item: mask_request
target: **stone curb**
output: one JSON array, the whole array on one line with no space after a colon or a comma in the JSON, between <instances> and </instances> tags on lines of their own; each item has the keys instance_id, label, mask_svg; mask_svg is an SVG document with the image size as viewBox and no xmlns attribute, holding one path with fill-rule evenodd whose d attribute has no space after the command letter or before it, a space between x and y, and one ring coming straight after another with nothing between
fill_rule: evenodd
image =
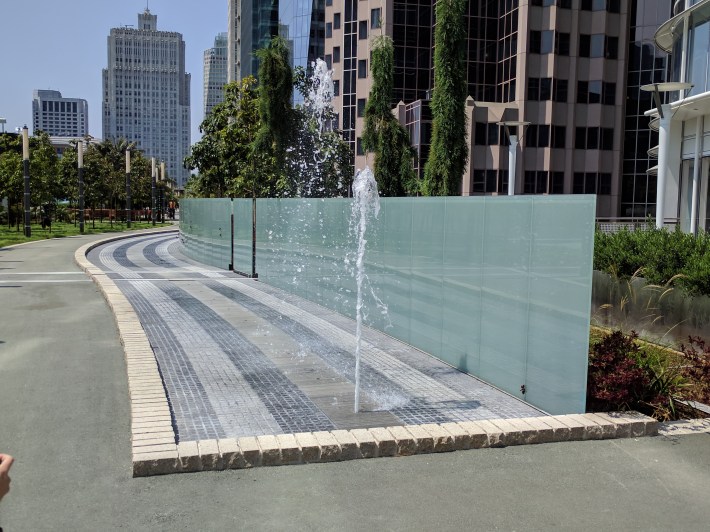
<instances>
[{"instance_id":1,"label":"stone curb","mask_svg":"<svg viewBox=\"0 0 710 532\"><path fill-rule=\"evenodd\" d=\"M170 473L174 472L177 466L178 452L169 404L155 357L151 346L134 309L114 282L102 271L94 266L87 258L88 252L95 247L111 242L148 234L176 233L177 229L172 226L168 228L152 229L114 235L86 244L77 249L74 257L77 264L98 286L113 313L125 354L131 410L131 438L134 475ZM195 445L203 451L200 455L209 468L215 468L215 464L209 461L210 449L204 442L202 446Z\"/></svg>"},{"instance_id":2,"label":"stone curb","mask_svg":"<svg viewBox=\"0 0 710 532\"><path fill-rule=\"evenodd\" d=\"M654 419L635 412L581 414L527 418L499 419L470 422L401 426L308 433L269 435L264 436L183 442L170 447L156 443L153 449L137 452L134 446L133 471L135 477L175 473L328 462L391 456L404 456L460 450L580 440L619 438L631 438L656 435L659 431L659 423ZM694 423L710 433L710 420Z\"/></svg>"},{"instance_id":3,"label":"stone curb","mask_svg":"<svg viewBox=\"0 0 710 532\"><path fill-rule=\"evenodd\" d=\"M175 473L314 463L444 452L460 450L591 439L640 437L659 434L659 423L652 418L633 412L564 415L528 418L498 419L469 422L397 426L309 433L286 434L181 442L177 445L168 400L152 348L133 308L112 279L89 262L85 255L93 248L111 242L145 234L168 233L176 232L176 228L160 229L117 235L84 245L75 252L75 261L97 284L113 312L125 352L131 408L133 477L139 477ZM710 433L710 422L703 428Z\"/></svg>"}]
</instances>

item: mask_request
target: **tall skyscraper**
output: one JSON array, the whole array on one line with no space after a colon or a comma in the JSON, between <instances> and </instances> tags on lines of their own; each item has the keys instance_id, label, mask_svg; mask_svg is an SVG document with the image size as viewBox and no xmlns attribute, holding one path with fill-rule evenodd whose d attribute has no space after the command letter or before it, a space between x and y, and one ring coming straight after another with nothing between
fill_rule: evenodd
<instances>
[{"instance_id":1,"label":"tall skyscraper","mask_svg":"<svg viewBox=\"0 0 710 532\"><path fill-rule=\"evenodd\" d=\"M183 160L190 148L190 74L185 73L185 45L181 33L157 30L157 17L147 9L138 15L138 28L112 28L108 40L108 68L103 70L103 138L125 138L136 143L146 156L165 161L168 175L182 189L189 177L189 171L183 167Z\"/></svg>"},{"instance_id":2,"label":"tall skyscraper","mask_svg":"<svg viewBox=\"0 0 710 532\"><path fill-rule=\"evenodd\" d=\"M279 33L279 0L229 0L228 7L228 57L229 81L240 80L251 75L257 77L258 73L258 60L254 52L266 46L272 37Z\"/></svg>"},{"instance_id":3,"label":"tall skyscraper","mask_svg":"<svg viewBox=\"0 0 710 532\"><path fill-rule=\"evenodd\" d=\"M59 91L49 90L35 90L33 94L32 110L33 114L33 127L34 131L41 130L52 136L65 137L82 137L88 135L88 105L86 100L75 98L64 98Z\"/></svg>"},{"instance_id":4,"label":"tall skyscraper","mask_svg":"<svg viewBox=\"0 0 710 532\"><path fill-rule=\"evenodd\" d=\"M290 45L292 67L301 67L308 68L312 62L319 58L324 59L325 29L325 6L326 0L279 0L279 33Z\"/></svg>"},{"instance_id":5,"label":"tall skyscraper","mask_svg":"<svg viewBox=\"0 0 710 532\"><path fill-rule=\"evenodd\" d=\"M221 33L215 38L214 47L204 51L204 76L203 107L204 117L206 117L215 105L224 101L224 86L227 82L227 33Z\"/></svg>"},{"instance_id":6,"label":"tall skyscraper","mask_svg":"<svg viewBox=\"0 0 710 532\"><path fill-rule=\"evenodd\" d=\"M655 106L651 93L641 90L640 87L650 83L668 81L670 72L667 53L657 46L654 40L654 35L660 26L670 18L672 5L680 3L667 0L647 0L630 2L629 58L626 79L627 84L625 114L625 132L621 186L621 203L620 216L625 217L635 216L642 217L655 214L656 192L656 176L646 172L657 163L648 154L648 150L658 145L658 132L648 129L649 118L644 114Z\"/></svg>"}]
</instances>

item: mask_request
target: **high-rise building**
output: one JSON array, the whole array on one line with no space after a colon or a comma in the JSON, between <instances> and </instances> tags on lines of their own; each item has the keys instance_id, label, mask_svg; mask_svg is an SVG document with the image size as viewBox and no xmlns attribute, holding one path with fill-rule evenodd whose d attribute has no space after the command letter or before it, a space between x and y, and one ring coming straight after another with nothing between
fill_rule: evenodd
<instances>
[{"instance_id":1,"label":"high-rise building","mask_svg":"<svg viewBox=\"0 0 710 532\"><path fill-rule=\"evenodd\" d=\"M648 129L649 118L644 114L655 106L650 92L642 91L640 87L650 83L667 81L669 76L668 59L667 53L655 44L654 35L658 29L671 15L672 2L668 0L646 0L642 2L634 1L630 3L629 53L626 78L625 132L621 182L621 200L620 217L644 217L648 215L655 215L656 191L656 175L647 173L656 163L648 153L651 148L658 145L658 132Z\"/></svg>"},{"instance_id":2,"label":"high-rise building","mask_svg":"<svg viewBox=\"0 0 710 532\"><path fill-rule=\"evenodd\" d=\"M258 75L258 60L255 54L257 50L266 46L272 37L278 34L279 28L279 0L229 0L228 10L228 77L229 81L240 80L246 77Z\"/></svg>"},{"instance_id":3,"label":"high-rise building","mask_svg":"<svg viewBox=\"0 0 710 532\"><path fill-rule=\"evenodd\" d=\"M59 91L49 90L35 90L33 94L32 110L33 114L33 127L34 131L41 130L51 136L60 137L82 137L88 135L88 105L86 100L75 98L64 98Z\"/></svg>"},{"instance_id":4,"label":"high-rise building","mask_svg":"<svg viewBox=\"0 0 710 532\"><path fill-rule=\"evenodd\" d=\"M214 46L204 52L204 76L203 107L204 117L206 117L214 106L224 101L224 87L227 82L227 33L220 33L215 39Z\"/></svg>"},{"instance_id":5,"label":"high-rise building","mask_svg":"<svg viewBox=\"0 0 710 532\"><path fill-rule=\"evenodd\" d=\"M657 225L678 224L682 230L693 233L699 230L710 231L710 69L710 0L677 0L674 4L672 13L666 12L666 20L653 32L648 32L657 47L668 54L668 83L644 88L657 91L644 102L640 112L653 119L647 125L657 133L649 154L658 159L656 166L647 170L656 178L648 182L649 193L659 208L653 212ZM658 56L648 48L644 55L648 66ZM652 12L645 16L654 17L661 14ZM645 76L649 85L655 81Z\"/></svg>"},{"instance_id":6,"label":"high-rise building","mask_svg":"<svg viewBox=\"0 0 710 532\"><path fill-rule=\"evenodd\" d=\"M188 154L190 145L190 74L185 73L185 45L181 33L157 30L157 17L147 9L138 15L138 27L112 28L108 39L108 68L103 70L103 138L125 138L136 143L146 156L165 161L168 177L175 180L179 188L183 188L189 176L189 171L183 167L183 159Z\"/></svg>"},{"instance_id":7,"label":"high-rise building","mask_svg":"<svg viewBox=\"0 0 710 532\"><path fill-rule=\"evenodd\" d=\"M279 34L290 44L292 67L300 66L307 69L317 58L324 59L325 29L325 8L326 0L279 0ZM326 1L332 3L332 0Z\"/></svg>"},{"instance_id":8,"label":"high-rise building","mask_svg":"<svg viewBox=\"0 0 710 532\"><path fill-rule=\"evenodd\" d=\"M647 102L639 103L639 86L647 79L665 79L666 57L653 43L654 25L671 11L671 0L645 2L613 0L486 0L468 3L466 17L466 73L470 98L466 105L469 127L469 162L460 188L463 195L508 194L509 146L505 128L496 124L505 121L529 122L529 126L507 131L522 138L516 162L515 194L596 193L598 217L631 216L649 211L656 199L650 194L641 198L643 186L649 187L647 150L653 145L647 131L633 139L649 121L643 117ZM431 113L428 105L434 86L433 56L436 0L416 1L345 0L341 2L326 2L325 57L333 64L336 97L334 102L343 134L356 153L355 166L361 168L368 163L360 142L364 123L364 110L371 85L370 44L374 36L385 34L393 38L394 47L394 92L391 104L410 133L419 157L415 167L422 176L431 138ZM622 165L625 183L632 183L631 199L622 201Z\"/></svg>"}]
</instances>

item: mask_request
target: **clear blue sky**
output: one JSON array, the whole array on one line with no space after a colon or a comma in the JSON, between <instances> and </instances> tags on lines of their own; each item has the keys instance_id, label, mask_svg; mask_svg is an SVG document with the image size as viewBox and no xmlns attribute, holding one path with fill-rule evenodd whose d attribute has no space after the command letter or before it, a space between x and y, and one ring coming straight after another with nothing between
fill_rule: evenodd
<instances>
[{"instance_id":1,"label":"clear blue sky","mask_svg":"<svg viewBox=\"0 0 710 532\"><path fill-rule=\"evenodd\" d=\"M137 24L137 15L145 9L147 0L0 0L0 116L7 119L6 132L26 124L32 129L31 103L34 89L51 89L60 91L64 97L81 98L88 100L90 134L98 138L102 138L101 111L102 83L102 69L107 66L107 38L111 28ZM215 35L227 31L228 0L148 0L151 12L158 16L158 30L181 32L186 45L186 69L192 76L191 84L192 144L199 139L198 127L202 119L203 51L213 46Z\"/></svg>"}]
</instances>

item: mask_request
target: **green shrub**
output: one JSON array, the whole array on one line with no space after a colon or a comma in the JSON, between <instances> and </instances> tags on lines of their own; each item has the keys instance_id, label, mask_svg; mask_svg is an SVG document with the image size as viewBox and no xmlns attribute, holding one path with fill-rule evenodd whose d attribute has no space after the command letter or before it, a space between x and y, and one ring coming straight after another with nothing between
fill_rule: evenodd
<instances>
[{"instance_id":1,"label":"green shrub","mask_svg":"<svg viewBox=\"0 0 710 532\"><path fill-rule=\"evenodd\" d=\"M625 229L613 234L607 234L597 231L595 238L594 268L625 279L631 278L635 274L643 276L649 283L664 285L677 275L676 285L689 295L710 295L710 235L702 231L697 237L683 232L679 228L674 231L652 228L653 229L630 231Z\"/></svg>"}]
</instances>

